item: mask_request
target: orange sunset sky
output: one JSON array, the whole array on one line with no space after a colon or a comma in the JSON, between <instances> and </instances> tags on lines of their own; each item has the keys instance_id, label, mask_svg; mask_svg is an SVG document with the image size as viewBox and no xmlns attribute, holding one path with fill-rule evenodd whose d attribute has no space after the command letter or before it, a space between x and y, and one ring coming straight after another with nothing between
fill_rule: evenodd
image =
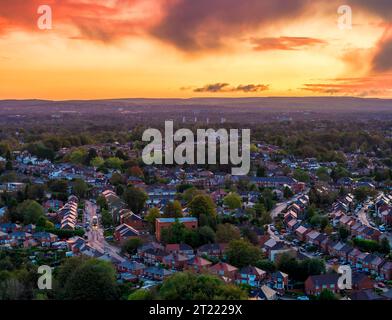
<instances>
[{"instance_id":1,"label":"orange sunset sky","mask_svg":"<svg viewBox=\"0 0 392 320\"><path fill-rule=\"evenodd\" d=\"M240 0L0 0L0 99L89 99L147 97L155 98L184 97L306 96L327 96L392 97L392 0L386 0ZM36 11L40 5L48 5L52 8L53 26L52 30L40 30L36 24L40 16ZM343 4L352 6L353 28L341 30L338 25L338 7Z\"/></svg>"}]
</instances>

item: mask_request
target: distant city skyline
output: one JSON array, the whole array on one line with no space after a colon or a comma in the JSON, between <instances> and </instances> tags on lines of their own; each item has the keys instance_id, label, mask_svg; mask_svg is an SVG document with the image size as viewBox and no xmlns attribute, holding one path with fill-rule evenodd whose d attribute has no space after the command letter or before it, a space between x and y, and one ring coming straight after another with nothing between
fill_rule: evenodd
<instances>
[{"instance_id":1,"label":"distant city skyline","mask_svg":"<svg viewBox=\"0 0 392 320\"><path fill-rule=\"evenodd\" d=\"M312 0L243 0L196 0L106 0L98 1L84 0L44 1L52 10L53 26L52 30L40 30L36 24L41 15L36 11L43 4L41 0L2 0L0 6L0 99L49 99L54 100L120 98L260 97L277 96L343 96L392 98L392 5L390 0L368 1L364 0L330 1ZM352 28L340 28L338 8L343 4L350 6L352 13Z\"/></svg>"}]
</instances>

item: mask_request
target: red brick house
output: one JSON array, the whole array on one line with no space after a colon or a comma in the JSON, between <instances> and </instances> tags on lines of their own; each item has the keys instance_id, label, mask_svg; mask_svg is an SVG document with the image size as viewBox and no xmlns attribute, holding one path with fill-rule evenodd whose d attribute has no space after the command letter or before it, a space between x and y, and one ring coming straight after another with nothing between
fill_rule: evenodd
<instances>
[{"instance_id":1,"label":"red brick house","mask_svg":"<svg viewBox=\"0 0 392 320\"><path fill-rule=\"evenodd\" d=\"M338 280L340 276L339 274L323 274L325 275L320 275L310 276L306 279L305 284L305 291L307 295L318 295L324 290L329 290L335 293L339 292L338 284Z\"/></svg>"},{"instance_id":2,"label":"red brick house","mask_svg":"<svg viewBox=\"0 0 392 320\"><path fill-rule=\"evenodd\" d=\"M381 266L380 271L380 275L384 278L382 279L388 280L392 280L392 263L391 261L387 261Z\"/></svg>"},{"instance_id":3,"label":"red brick house","mask_svg":"<svg viewBox=\"0 0 392 320\"><path fill-rule=\"evenodd\" d=\"M221 262L219 262L208 269L210 273L214 274L222 278L223 278L228 282L233 282L235 281L238 270L237 268L229 264Z\"/></svg>"},{"instance_id":4,"label":"red brick house","mask_svg":"<svg viewBox=\"0 0 392 320\"><path fill-rule=\"evenodd\" d=\"M299 226L295 231L295 233L297 237L300 241L305 241L306 239L306 235L312 230L310 229L309 229L303 226Z\"/></svg>"},{"instance_id":5,"label":"red brick house","mask_svg":"<svg viewBox=\"0 0 392 320\"><path fill-rule=\"evenodd\" d=\"M288 288L289 280L288 274L287 274L280 271L273 273L271 276L271 282L273 289L281 293L284 293L287 288Z\"/></svg>"},{"instance_id":6,"label":"red brick house","mask_svg":"<svg viewBox=\"0 0 392 320\"><path fill-rule=\"evenodd\" d=\"M117 270L121 273L129 273L138 276L142 275L146 267L145 265L141 263L128 261L125 261L120 264L117 265Z\"/></svg>"},{"instance_id":7,"label":"red brick house","mask_svg":"<svg viewBox=\"0 0 392 320\"><path fill-rule=\"evenodd\" d=\"M251 286L252 287L259 287L262 281L266 278L267 274L265 271L260 269L256 267L249 266L243 268L238 271L236 282L239 284L247 284Z\"/></svg>"},{"instance_id":8,"label":"red brick house","mask_svg":"<svg viewBox=\"0 0 392 320\"><path fill-rule=\"evenodd\" d=\"M187 270L191 270L196 272L198 273L202 272L206 272L212 264L213 263L201 257L197 256L188 261L188 263L186 267Z\"/></svg>"},{"instance_id":9,"label":"red brick house","mask_svg":"<svg viewBox=\"0 0 392 320\"><path fill-rule=\"evenodd\" d=\"M358 290L373 289L374 285L375 282L365 274L356 272L352 274L352 289L354 290Z\"/></svg>"}]
</instances>

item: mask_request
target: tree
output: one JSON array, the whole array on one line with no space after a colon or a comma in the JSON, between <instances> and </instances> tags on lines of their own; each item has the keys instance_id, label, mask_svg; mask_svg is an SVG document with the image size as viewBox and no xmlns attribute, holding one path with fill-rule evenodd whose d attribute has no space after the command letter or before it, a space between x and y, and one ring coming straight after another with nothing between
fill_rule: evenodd
<instances>
[{"instance_id":1,"label":"tree","mask_svg":"<svg viewBox=\"0 0 392 320\"><path fill-rule=\"evenodd\" d=\"M386 238L382 238L380 242L380 249L379 251L384 254L389 254L391 250L390 244L388 239Z\"/></svg>"},{"instance_id":2,"label":"tree","mask_svg":"<svg viewBox=\"0 0 392 320\"><path fill-rule=\"evenodd\" d=\"M342 227L339 227L338 232L339 238L344 241L349 237L350 233L350 231L344 227L340 226Z\"/></svg>"},{"instance_id":3,"label":"tree","mask_svg":"<svg viewBox=\"0 0 392 320\"><path fill-rule=\"evenodd\" d=\"M104 228L109 228L113 226L114 224L113 218L112 216L107 209L102 209L101 212L101 221Z\"/></svg>"},{"instance_id":4,"label":"tree","mask_svg":"<svg viewBox=\"0 0 392 320\"><path fill-rule=\"evenodd\" d=\"M96 167L94 168L99 168L103 166L105 163L104 159L100 157L97 157L93 158L90 162L91 166Z\"/></svg>"},{"instance_id":5,"label":"tree","mask_svg":"<svg viewBox=\"0 0 392 320\"><path fill-rule=\"evenodd\" d=\"M265 177L266 175L266 168L263 166L259 166L257 167L257 171L256 173L257 177Z\"/></svg>"},{"instance_id":6,"label":"tree","mask_svg":"<svg viewBox=\"0 0 392 320\"><path fill-rule=\"evenodd\" d=\"M283 191L283 194L284 198L288 199L292 197L293 197L294 194L292 190L287 186L286 185Z\"/></svg>"},{"instance_id":7,"label":"tree","mask_svg":"<svg viewBox=\"0 0 392 320\"><path fill-rule=\"evenodd\" d=\"M247 295L245 291L234 285L224 283L222 280L215 276L206 274L199 275L188 272L180 272L182 273L177 273L164 281L159 291L159 297L164 300L240 300L247 299Z\"/></svg>"},{"instance_id":8,"label":"tree","mask_svg":"<svg viewBox=\"0 0 392 320\"><path fill-rule=\"evenodd\" d=\"M142 190L138 188L131 186L129 186L125 191L123 195L124 200L128 206L134 213L139 214L142 210L148 198L147 194Z\"/></svg>"},{"instance_id":9,"label":"tree","mask_svg":"<svg viewBox=\"0 0 392 320\"><path fill-rule=\"evenodd\" d=\"M62 273L62 281L64 281L63 294L64 299L69 300L115 300L118 296L116 280L116 273L112 264L105 261L94 259L83 259L71 261L71 267L66 265L65 268L70 272L65 277Z\"/></svg>"},{"instance_id":10,"label":"tree","mask_svg":"<svg viewBox=\"0 0 392 320\"><path fill-rule=\"evenodd\" d=\"M305 182L306 183L310 182L310 177L308 173L301 169L296 169L294 172L293 177L297 180L301 182Z\"/></svg>"},{"instance_id":11,"label":"tree","mask_svg":"<svg viewBox=\"0 0 392 320\"><path fill-rule=\"evenodd\" d=\"M124 242L121 249L123 253L127 253L127 254L131 255L135 254L137 250L143 243L143 242L141 239L137 238L131 238L133 239L128 239L128 240Z\"/></svg>"},{"instance_id":12,"label":"tree","mask_svg":"<svg viewBox=\"0 0 392 320\"><path fill-rule=\"evenodd\" d=\"M375 192L373 189L366 187L358 187L360 188L356 188L354 192L354 196L356 197L357 201L361 202L365 201L367 197L376 195L375 194Z\"/></svg>"},{"instance_id":13,"label":"tree","mask_svg":"<svg viewBox=\"0 0 392 320\"><path fill-rule=\"evenodd\" d=\"M328 174L328 169L324 167L320 167L317 171L316 174L319 180L321 181L328 182L330 179L329 172Z\"/></svg>"},{"instance_id":14,"label":"tree","mask_svg":"<svg viewBox=\"0 0 392 320\"><path fill-rule=\"evenodd\" d=\"M190 203L197 195L204 195L204 192L195 188L196 187L189 187L191 188L186 188L184 192L183 193L182 197L183 199L186 203Z\"/></svg>"},{"instance_id":15,"label":"tree","mask_svg":"<svg viewBox=\"0 0 392 320\"><path fill-rule=\"evenodd\" d=\"M199 236L200 240L200 242L204 244L209 243L215 243L216 239L216 235L214 231L211 227L207 226L203 226L198 229Z\"/></svg>"},{"instance_id":16,"label":"tree","mask_svg":"<svg viewBox=\"0 0 392 320\"><path fill-rule=\"evenodd\" d=\"M87 183L82 179L75 179L72 183L72 188L75 195L80 199L81 199L87 196L88 187Z\"/></svg>"},{"instance_id":17,"label":"tree","mask_svg":"<svg viewBox=\"0 0 392 320\"><path fill-rule=\"evenodd\" d=\"M151 208L145 218L146 221L150 224L151 230L153 230L155 233L155 223L156 219L160 217L160 212L158 208L154 207L152 208Z\"/></svg>"},{"instance_id":18,"label":"tree","mask_svg":"<svg viewBox=\"0 0 392 320\"><path fill-rule=\"evenodd\" d=\"M81 149L77 149L72 152L69 157L70 161L75 164L81 164L85 163L86 157L87 159L87 154L85 150Z\"/></svg>"},{"instance_id":19,"label":"tree","mask_svg":"<svg viewBox=\"0 0 392 320\"><path fill-rule=\"evenodd\" d=\"M276 271L276 267L274 263L268 259L258 260L255 266L263 270L271 273Z\"/></svg>"},{"instance_id":20,"label":"tree","mask_svg":"<svg viewBox=\"0 0 392 320\"><path fill-rule=\"evenodd\" d=\"M144 289L140 289L135 291L129 295L128 300L135 300L133 301L140 300L154 300L154 296L151 290Z\"/></svg>"},{"instance_id":21,"label":"tree","mask_svg":"<svg viewBox=\"0 0 392 320\"><path fill-rule=\"evenodd\" d=\"M318 300L323 301L333 300L337 300L337 298L335 294L330 290L326 289L323 289L318 297Z\"/></svg>"},{"instance_id":22,"label":"tree","mask_svg":"<svg viewBox=\"0 0 392 320\"><path fill-rule=\"evenodd\" d=\"M105 162L106 167L110 169L115 169L119 170L121 169L124 162L125 161L121 159L116 157L109 157Z\"/></svg>"},{"instance_id":23,"label":"tree","mask_svg":"<svg viewBox=\"0 0 392 320\"><path fill-rule=\"evenodd\" d=\"M216 241L220 243L228 243L233 240L237 240L241 238L241 234L239 228L231 224L227 223L225 224L219 224L217 228L216 235Z\"/></svg>"},{"instance_id":24,"label":"tree","mask_svg":"<svg viewBox=\"0 0 392 320\"><path fill-rule=\"evenodd\" d=\"M182 208L181 204L179 201L175 200L176 201L171 201L166 204L164 211L164 217L171 218L178 218L183 217Z\"/></svg>"},{"instance_id":25,"label":"tree","mask_svg":"<svg viewBox=\"0 0 392 320\"><path fill-rule=\"evenodd\" d=\"M277 268L282 271L288 274L292 279L300 281L305 281L309 276L314 275L319 275L325 272L325 262L320 259L306 259L302 261L297 260L292 254L288 253L284 253L278 256L277 263Z\"/></svg>"},{"instance_id":26,"label":"tree","mask_svg":"<svg viewBox=\"0 0 392 320\"><path fill-rule=\"evenodd\" d=\"M240 196L236 193L229 193L224 199L223 201L226 206L230 209L234 210L235 209L241 208L242 204L242 201Z\"/></svg>"},{"instance_id":27,"label":"tree","mask_svg":"<svg viewBox=\"0 0 392 320\"><path fill-rule=\"evenodd\" d=\"M214 203L210 196L206 195L196 195L189 204L189 207L191 215L198 218L202 215L209 217L215 218L216 216L216 211Z\"/></svg>"},{"instance_id":28,"label":"tree","mask_svg":"<svg viewBox=\"0 0 392 320\"><path fill-rule=\"evenodd\" d=\"M140 177L138 178L143 178L144 176L144 174L142 170L139 166L134 166L129 169L129 173L131 176Z\"/></svg>"},{"instance_id":29,"label":"tree","mask_svg":"<svg viewBox=\"0 0 392 320\"><path fill-rule=\"evenodd\" d=\"M259 248L244 240L234 240L229 243L228 249L226 251L226 256L229 263L239 268L251 265L255 265L259 261L261 257L261 252Z\"/></svg>"},{"instance_id":30,"label":"tree","mask_svg":"<svg viewBox=\"0 0 392 320\"><path fill-rule=\"evenodd\" d=\"M42 206L40 204L33 200L27 200L17 206L17 214L18 220L23 221L24 224L37 224L41 217L45 218L44 214L44 210Z\"/></svg>"}]
</instances>

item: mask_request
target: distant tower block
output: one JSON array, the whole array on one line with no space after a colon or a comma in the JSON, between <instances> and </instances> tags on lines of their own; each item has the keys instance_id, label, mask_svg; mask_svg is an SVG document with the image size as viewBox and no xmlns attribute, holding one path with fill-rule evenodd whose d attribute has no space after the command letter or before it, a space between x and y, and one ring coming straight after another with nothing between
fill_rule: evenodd
<instances>
[{"instance_id":1,"label":"distant tower block","mask_svg":"<svg viewBox=\"0 0 392 320\"><path fill-rule=\"evenodd\" d=\"M186 123L186 118L187 117L183 116L182 121L184 123Z\"/></svg>"},{"instance_id":2,"label":"distant tower block","mask_svg":"<svg viewBox=\"0 0 392 320\"><path fill-rule=\"evenodd\" d=\"M221 118L221 124L223 124L227 121L226 120L225 118Z\"/></svg>"},{"instance_id":3,"label":"distant tower block","mask_svg":"<svg viewBox=\"0 0 392 320\"><path fill-rule=\"evenodd\" d=\"M196 116L194 119L195 124L196 123L198 119L197 118Z\"/></svg>"},{"instance_id":4,"label":"distant tower block","mask_svg":"<svg viewBox=\"0 0 392 320\"><path fill-rule=\"evenodd\" d=\"M207 125L208 123L209 125L210 120L208 117L206 120Z\"/></svg>"}]
</instances>

